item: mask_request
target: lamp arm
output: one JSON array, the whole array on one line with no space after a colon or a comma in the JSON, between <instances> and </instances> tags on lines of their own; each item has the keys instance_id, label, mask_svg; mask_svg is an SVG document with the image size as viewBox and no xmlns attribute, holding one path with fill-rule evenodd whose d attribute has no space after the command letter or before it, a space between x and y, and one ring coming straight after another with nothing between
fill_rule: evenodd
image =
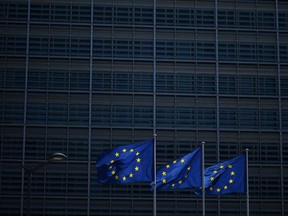
<instances>
[{"instance_id":1,"label":"lamp arm","mask_svg":"<svg viewBox=\"0 0 288 216\"><path fill-rule=\"evenodd\" d=\"M25 172L29 173L33 173L37 171L38 170L42 169L43 168L48 164L52 162L50 161L46 161L36 166L29 168L25 166L22 165L22 167L25 171Z\"/></svg>"}]
</instances>

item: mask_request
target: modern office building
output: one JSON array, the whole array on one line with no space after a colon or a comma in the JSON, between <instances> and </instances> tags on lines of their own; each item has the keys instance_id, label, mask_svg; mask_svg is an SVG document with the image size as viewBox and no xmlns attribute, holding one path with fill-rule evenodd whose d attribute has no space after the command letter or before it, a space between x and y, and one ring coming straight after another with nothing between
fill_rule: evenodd
<instances>
[{"instance_id":1,"label":"modern office building","mask_svg":"<svg viewBox=\"0 0 288 216\"><path fill-rule=\"evenodd\" d=\"M67 161L49 164L34 174L31 187L31 215L149 216L153 214L153 194L148 183L138 183L122 185L97 185L95 163L100 154L114 147L153 138L153 134L157 133L157 167L165 163L188 153L205 141L205 167L245 153L245 149L249 147L249 177L250 215L288 216L288 0L282 0L1 0L0 5L0 115L1 119L0 144L0 215L27 215L27 175L22 166L31 167L43 162L54 152L61 152L69 156ZM157 216L171 216L202 215L202 198L189 189L157 192ZM246 193L221 196L206 196L206 216L246 216Z\"/></svg>"}]
</instances>

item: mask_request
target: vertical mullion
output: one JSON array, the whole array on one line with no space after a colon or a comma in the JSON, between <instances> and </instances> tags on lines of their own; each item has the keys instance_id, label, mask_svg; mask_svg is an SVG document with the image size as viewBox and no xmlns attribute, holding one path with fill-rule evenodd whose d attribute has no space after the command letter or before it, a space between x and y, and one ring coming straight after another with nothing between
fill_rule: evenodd
<instances>
[{"instance_id":1,"label":"vertical mullion","mask_svg":"<svg viewBox=\"0 0 288 216\"><path fill-rule=\"evenodd\" d=\"M31 4L31 0L28 0L27 22L26 42L25 64L25 80L24 99L24 104L23 123L23 136L22 145L23 143L22 150L22 167L26 166L25 165L25 158L26 138L26 131L27 111L27 98L28 80L28 76L29 56L29 49L30 29L30 18ZM21 189L21 215L23 215L23 210L24 206L23 205L24 201L24 197L25 175L24 169L22 169Z\"/></svg>"},{"instance_id":2,"label":"vertical mullion","mask_svg":"<svg viewBox=\"0 0 288 216\"><path fill-rule=\"evenodd\" d=\"M282 216L284 216L284 210L285 212L284 203L284 178L283 173L284 175L283 166L283 147L282 120L282 110L281 91L281 75L280 70L281 72L280 61L280 42L279 37L280 39L279 32L279 7L278 0L275 1L276 27L277 47L277 62L278 82L278 106L279 112L278 116L279 122L279 133L280 153L280 161L281 179L280 177L281 185L281 206Z\"/></svg>"}]
</instances>

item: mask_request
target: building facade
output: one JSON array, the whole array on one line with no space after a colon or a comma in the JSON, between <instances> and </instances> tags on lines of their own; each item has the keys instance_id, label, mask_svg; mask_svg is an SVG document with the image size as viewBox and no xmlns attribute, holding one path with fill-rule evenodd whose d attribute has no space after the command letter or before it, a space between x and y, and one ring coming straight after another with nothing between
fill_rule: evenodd
<instances>
[{"instance_id":1,"label":"building facade","mask_svg":"<svg viewBox=\"0 0 288 216\"><path fill-rule=\"evenodd\" d=\"M101 185L96 183L96 160L101 153L116 146L152 138L157 133L157 166L188 153L205 141L205 167L237 156L249 148L249 173L250 215L288 215L288 34L288 2L284 0L97 0L1 0L0 5L0 70L1 106L0 215L26 215L27 191L27 176L21 166L30 166L43 162L54 152L62 152L68 156L68 160L57 164L51 164L33 175L31 197L31 215L91 215L140 216L153 215L153 194L148 183L120 185ZM157 215L162 216L202 215L202 198L195 195L191 189L173 191L158 191L157 196ZM230 194L232 195L206 197L206 215L233 216L246 215L246 194Z\"/></svg>"}]
</instances>

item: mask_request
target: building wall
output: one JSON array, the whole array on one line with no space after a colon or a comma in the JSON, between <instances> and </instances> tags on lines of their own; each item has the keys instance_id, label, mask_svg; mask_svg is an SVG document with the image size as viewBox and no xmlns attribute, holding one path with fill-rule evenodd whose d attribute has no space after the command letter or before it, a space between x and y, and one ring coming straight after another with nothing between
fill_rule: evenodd
<instances>
[{"instance_id":1,"label":"building wall","mask_svg":"<svg viewBox=\"0 0 288 216\"><path fill-rule=\"evenodd\" d=\"M153 196L149 184L115 185L100 185L96 183L95 161L100 154L116 146L152 138L157 132L157 166L189 152L205 141L205 165L208 166L237 156L249 147L250 215L288 215L288 209L288 4L286 0L201 0L196 1L178 0L78 0L2 0L0 4L0 70L1 106L0 215L26 215L27 177L21 166L30 167L43 161L54 152L62 152L68 156L68 161L52 164L34 174L32 184L32 215L153 215ZM202 198L194 195L191 189L177 191L162 191L157 193L157 215L202 215ZM246 215L246 194L232 194L219 197L206 197L206 215Z\"/></svg>"}]
</instances>

